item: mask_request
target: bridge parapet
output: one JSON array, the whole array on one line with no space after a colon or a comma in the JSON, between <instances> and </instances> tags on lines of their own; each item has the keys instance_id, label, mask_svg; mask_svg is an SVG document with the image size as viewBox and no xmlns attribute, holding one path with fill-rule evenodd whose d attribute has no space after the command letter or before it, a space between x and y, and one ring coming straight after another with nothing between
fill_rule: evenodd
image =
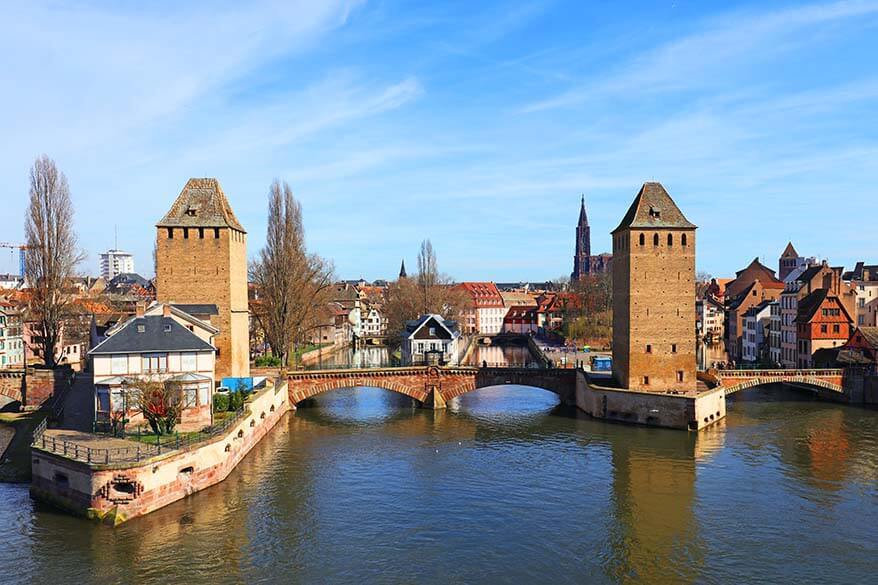
<instances>
[{"instance_id":1,"label":"bridge parapet","mask_svg":"<svg viewBox=\"0 0 878 585\"><path fill-rule=\"evenodd\" d=\"M726 395L750 388L762 385L781 383L807 387L818 391L829 391L839 394L843 393L844 369L804 369L798 370L780 369L750 370L712 370L699 373L699 378L705 381L713 383L725 389Z\"/></svg>"}]
</instances>

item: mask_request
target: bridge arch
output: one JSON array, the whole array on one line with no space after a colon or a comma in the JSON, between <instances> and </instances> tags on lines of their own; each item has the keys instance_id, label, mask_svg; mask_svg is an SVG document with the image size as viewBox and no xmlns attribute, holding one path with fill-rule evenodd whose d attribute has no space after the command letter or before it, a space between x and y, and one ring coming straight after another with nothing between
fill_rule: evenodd
<instances>
[{"instance_id":1,"label":"bridge arch","mask_svg":"<svg viewBox=\"0 0 878 585\"><path fill-rule=\"evenodd\" d=\"M819 393L827 394L840 394L844 393L843 384L844 371L835 369L820 370L712 370L699 374L699 378L710 385L723 387L727 396L747 389L770 384L784 384L789 386L812 390Z\"/></svg>"},{"instance_id":2,"label":"bridge arch","mask_svg":"<svg viewBox=\"0 0 878 585\"><path fill-rule=\"evenodd\" d=\"M423 403L428 398L428 391L423 387L419 387L408 381L388 376L318 376L294 379L290 377L289 384L289 392L291 401L295 404L333 390L360 387L375 387L404 395Z\"/></svg>"}]
</instances>

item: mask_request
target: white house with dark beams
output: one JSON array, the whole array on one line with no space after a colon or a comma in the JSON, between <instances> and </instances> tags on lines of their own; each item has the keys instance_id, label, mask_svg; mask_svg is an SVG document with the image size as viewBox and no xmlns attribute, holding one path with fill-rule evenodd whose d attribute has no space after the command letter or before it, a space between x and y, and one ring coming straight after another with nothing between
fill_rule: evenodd
<instances>
[{"instance_id":1,"label":"white house with dark beams","mask_svg":"<svg viewBox=\"0 0 878 585\"><path fill-rule=\"evenodd\" d=\"M137 411L136 386L138 380L174 381L181 384L185 405L179 423L181 430L197 430L212 423L212 396L215 385L215 347L212 343L216 328L169 305L155 303L145 312L142 305L138 307L137 314L107 331L106 338L89 352L94 376L96 422L109 422L111 416L123 413L131 424L143 422L142 415Z\"/></svg>"},{"instance_id":2,"label":"white house with dark beams","mask_svg":"<svg viewBox=\"0 0 878 585\"><path fill-rule=\"evenodd\" d=\"M415 320L406 323L406 330L403 336L401 352L403 364L408 365L439 364L458 364L462 347L461 336L456 322L443 319L439 314L426 314Z\"/></svg>"}]
</instances>

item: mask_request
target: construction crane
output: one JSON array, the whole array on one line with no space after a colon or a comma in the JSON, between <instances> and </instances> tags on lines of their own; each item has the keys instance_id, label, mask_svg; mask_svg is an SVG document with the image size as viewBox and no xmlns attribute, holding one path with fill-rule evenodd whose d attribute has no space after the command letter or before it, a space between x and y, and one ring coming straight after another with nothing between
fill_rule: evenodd
<instances>
[{"instance_id":1,"label":"construction crane","mask_svg":"<svg viewBox=\"0 0 878 585\"><path fill-rule=\"evenodd\" d=\"M14 244L6 242L0 242L0 248L9 248L10 252L14 254L13 250L18 248L19 252L19 276L24 277L25 273L25 253L27 249L29 249L27 245L19 244Z\"/></svg>"}]
</instances>

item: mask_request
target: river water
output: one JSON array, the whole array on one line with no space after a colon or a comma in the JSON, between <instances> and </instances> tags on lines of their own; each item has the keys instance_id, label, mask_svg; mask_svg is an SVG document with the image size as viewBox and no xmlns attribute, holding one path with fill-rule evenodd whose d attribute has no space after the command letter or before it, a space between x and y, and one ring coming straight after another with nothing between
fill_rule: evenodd
<instances>
[{"instance_id":1,"label":"river water","mask_svg":"<svg viewBox=\"0 0 878 585\"><path fill-rule=\"evenodd\" d=\"M447 411L414 410L409 399L375 388L359 388L329 392L285 418L223 483L114 530L64 515L30 501L26 486L0 484L2 583L401 583L874 583L878 560L878 412L810 401L805 395L774 389L737 393L725 422L698 434L600 422L558 405L556 395L534 388L507 386L479 390L454 400Z\"/></svg>"}]
</instances>

